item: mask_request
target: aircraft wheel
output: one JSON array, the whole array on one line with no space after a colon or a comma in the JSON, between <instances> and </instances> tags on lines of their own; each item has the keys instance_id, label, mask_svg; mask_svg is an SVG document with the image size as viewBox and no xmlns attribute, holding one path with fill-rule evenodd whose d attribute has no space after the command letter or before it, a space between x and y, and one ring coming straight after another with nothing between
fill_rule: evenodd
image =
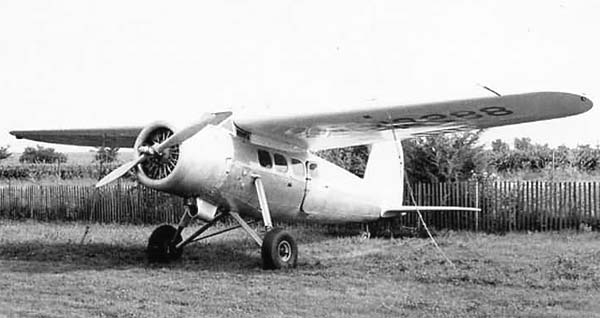
<instances>
[{"instance_id":1,"label":"aircraft wheel","mask_svg":"<svg viewBox=\"0 0 600 318\"><path fill-rule=\"evenodd\" d=\"M297 245L292 235L282 229L274 229L266 233L261 249L261 253L263 261L263 269L269 269L294 268L297 266L298 250Z\"/></svg>"},{"instance_id":2,"label":"aircraft wheel","mask_svg":"<svg viewBox=\"0 0 600 318\"><path fill-rule=\"evenodd\" d=\"M176 248L175 245L182 241L182 236L179 234L174 243L172 241L173 236L177 233L176 228L170 225L165 224L158 227L154 230L148 240L147 252L148 262L159 262L163 263L179 259L181 257L183 250L182 248Z\"/></svg>"}]
</instances>

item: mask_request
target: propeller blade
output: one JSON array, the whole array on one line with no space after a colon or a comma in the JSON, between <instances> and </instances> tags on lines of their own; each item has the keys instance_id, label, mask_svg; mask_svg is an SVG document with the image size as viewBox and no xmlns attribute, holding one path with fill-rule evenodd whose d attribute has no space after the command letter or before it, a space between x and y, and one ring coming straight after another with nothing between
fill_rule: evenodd
<instances>
[{"instance_id":1,"label":"propeller blade","mask_svg":"<svg viewBox=\"0 0 600 318\"><path fill-rule=\"evenodd\" d=\"M155 147L155 151L162 154L162 151L176 145L180 144L200 131L205 127L210 124L216 125L220 123L230 116L231 116L232 112L220 112L216 113L207 113L203 114L200 120L196 123L177 132L167 139L162 143Z\"/></svg>"},{"instance_id":2,"label":"propeller blade","mask_svg":"<svg viewBox=\"0 0 600 318\"><path fill-rule=\"evenodd\" d=\"M136 159L128 162L122 165L116 169L111 172L100 180L94 187L99 188L108 184L115 181L124 175L130 170L137 165L146 159L146 155L142 155Z\"/></svg>"}]
</instances>

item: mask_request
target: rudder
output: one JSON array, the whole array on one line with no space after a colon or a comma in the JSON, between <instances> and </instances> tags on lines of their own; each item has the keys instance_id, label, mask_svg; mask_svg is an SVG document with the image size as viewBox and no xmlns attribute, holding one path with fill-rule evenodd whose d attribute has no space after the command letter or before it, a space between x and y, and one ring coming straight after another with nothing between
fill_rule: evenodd
<instances>
[{"instance_id":1,"label":"rudder","mask_svg":"<svg viewBox=\"0 0 600 318\"><path fill-rule=\"evenodd\" d=\"M382 205L383 211L402 206L404 189L404 160L403 151L400 141L396 146L395 141L386 141L381 143L372 144L366 167L364 179L373 190L374 195L378 196Z\"/></svg>"}]
</instances>

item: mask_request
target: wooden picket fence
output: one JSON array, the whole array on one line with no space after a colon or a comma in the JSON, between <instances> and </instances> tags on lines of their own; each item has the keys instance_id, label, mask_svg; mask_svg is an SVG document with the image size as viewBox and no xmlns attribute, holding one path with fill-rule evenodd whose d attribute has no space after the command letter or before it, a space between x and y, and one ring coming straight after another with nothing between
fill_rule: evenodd
<instances>
[{"instance_id":1,"label":"wooden picket fence","mask_svg":"<svg viewBox=\"0 0 600 318\"><path fill-rule=\"evenodd\" d=\"M431 228L496 232L521 231L541 231L571 229L590 230L600 230L600 182L545 182L535 181L531 182L478 182L415 184L411 186L413 197L408 186L405 195L405 204L413 204L412 197L418 205L480 207L481 212L450 211L438 212L422 212L426 222ZM31 219L49 221L85 221L105 223L132 223L137 224L176 223L183 211L183 199L162 193L131 183L117 183L100 189L89 186L51 185L12 185L0 187L0 219ZM375 222L369 225L376 228L387 228L416 227L418 223L417 213L408 213L400 218Z\"/></svg>"},{"instance_id":2,"label":"wooden picket fence","mask_svg":"<svg viewBox=\"0 0 600 318\"><path fill-rule=\"evenodd\" d=\"M0 188L0 218L15 219L31 219L47 221L87 221L105 223L128 223L139 224L172 223L177 222L182 211L183 199L163 193L141 186L131 184L118 183L98 189L92 186L50 185L12 185Z\"/></svg>"},{"instance_id":3,"label":"wooden picket fence","mask_svg":"<svg viewBox=\"0 0 600 318\"><path fill-rule=\"evenodd\" d=\"M500 182L472 182L450 183L416 184L405 190L405 204L444 206L460 206L481 208L481 212L455 211L440 211L422 212L426 225L438 229L466 230L492 232L527 231L544 231L569 229L584 230L600 230L600 182L582 182L502 181ZM396 228L404 226L418 226L418 214L409 212L405 217L394 220L375 222L375 225ZM413 202L410 189L414 198Z\"/></svg>"}]
</instances>

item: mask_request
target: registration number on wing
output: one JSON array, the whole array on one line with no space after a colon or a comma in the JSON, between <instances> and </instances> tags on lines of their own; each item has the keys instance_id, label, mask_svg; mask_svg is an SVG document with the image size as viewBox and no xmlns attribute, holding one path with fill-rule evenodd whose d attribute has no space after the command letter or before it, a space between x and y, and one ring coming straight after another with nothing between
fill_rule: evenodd
<instances>
[{"instance_id":1,"label":"registration number on wing","mask_svg":"<svg viewBox=\"0 0 600 318\"><path fill-rule=\"evenodd\" d=\"M470 110L456 111L446 114L436 113L428 114L417 117L409 117L409 116L394 118L389 121L381 121L377 124L379 128L390 128L391 125L395 128L408 128L418 126L430 126L463 121L474 120L488 116L496 117L509 115L514 113L511 110L501 106L489 106L491 107L486 107L476 110Z\"/></svg>"}]
</instances>

